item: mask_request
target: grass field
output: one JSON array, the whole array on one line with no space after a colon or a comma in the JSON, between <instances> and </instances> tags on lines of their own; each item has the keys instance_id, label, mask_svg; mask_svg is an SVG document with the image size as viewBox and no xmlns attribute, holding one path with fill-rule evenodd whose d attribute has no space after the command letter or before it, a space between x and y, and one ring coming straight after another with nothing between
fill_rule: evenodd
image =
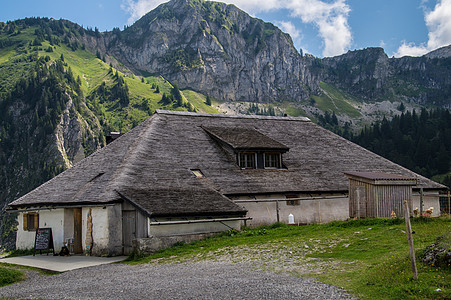
<instances>
[{"instance_id":1,"label":"grass field","mask_svg":"<svg viewBox=\"0 0 451 300\"><path fill-rule=\"evenodd\" d=\"M228 232L223 235L188 244L180 244L150 256L132 259L129 263L155 263L206 260L237 262L247 262L258 268L267 269L280 272L289 272L295 276L313 276L321 281L341 288L364 299L451 299L451 270L424 266L419 262L422 251L434 242L438 236L451 234L451 219L447 216L436 219L413 219L412 224L419 276L418 280L413 281L408 246L403 219L374 220L356 220L318 225L299 226L289 226L280 224L252 229L246 229L240 232Z\"/></svg>"}]
</instances>

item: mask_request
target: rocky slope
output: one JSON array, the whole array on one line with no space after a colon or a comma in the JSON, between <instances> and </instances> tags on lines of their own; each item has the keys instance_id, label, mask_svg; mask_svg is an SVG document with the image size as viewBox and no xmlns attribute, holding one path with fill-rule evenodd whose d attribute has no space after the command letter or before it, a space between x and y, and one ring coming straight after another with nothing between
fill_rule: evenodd
<instances>
[{"instance_id":1,"label":"rocky slope","mask_svg":"<svg viewBox=\"0 0 451 300\"><path fill-rule=\"evenodd\" d=\"M176 82L180 88L190 88L219 99L229 101L242 101L263 102L289 100L294 101L307 100L311 93L319 92L319 80L310 72L307 60L303 59L294 47L291 38L273 25L251 17L234 6L207 1L187 0L174 0L160 6L143 17L133 25L122 32L116 31L103 35L99 44L104 44L106 53L112 56L134 70L160 74L172 82Z\"/></svg>"},{"instance_id":2,"label":"rocky slope","mask_svg":"<svg viewBox=\"0 0 451 300\"><path fill-rule=\"evenodd\" d=\"M422 105L433 105L451 108L451 59L448 54L451 45L421 57L389 58L382 48L369 48L361 50L351 51L340 56L321 59L320 79L337 87L359 98L373 102L379 102L384 100L410 102Z\"/></svg>"}]
</instances>

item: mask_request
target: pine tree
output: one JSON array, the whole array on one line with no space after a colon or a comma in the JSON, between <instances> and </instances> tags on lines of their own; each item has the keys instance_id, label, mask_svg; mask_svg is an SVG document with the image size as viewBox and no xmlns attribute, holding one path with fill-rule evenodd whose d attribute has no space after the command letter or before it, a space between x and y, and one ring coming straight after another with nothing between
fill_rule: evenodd
<instances>
[{"instance_id":1,"label":"pine tree","mask_svg":"<svg viewBox=\"0 0 451 300\"><path fill-rule=\"evenodd\" d=\"M171 94L172 94L175 100L177 100L177 103L183 103L182 96L177 84L174 84L172 90L171 89ZM179 106L181 106L180 104Z\"/></svg>"}]
</instances>

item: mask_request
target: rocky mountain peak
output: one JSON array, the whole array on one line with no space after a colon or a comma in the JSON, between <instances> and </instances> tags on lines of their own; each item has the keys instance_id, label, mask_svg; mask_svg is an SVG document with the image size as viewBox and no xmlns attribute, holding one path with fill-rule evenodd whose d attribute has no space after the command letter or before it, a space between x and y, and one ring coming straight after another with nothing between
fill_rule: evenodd
<instances>
[{"instance_id":1,"label":"rocky mountain peak","mask_svg":"<svg viewBox=\"0 0 451 300\"><path fill-rule=\"evenodd\" d=\"M432 59L435 58L447 58L451 57L451 45L447 45L449 46L442 47L426 54L425 57Z\"/></svg>"},{"instance_id":2,"label":"rocky mountain peak","mask_svg":"<svg viewBox=\"0 0 451 300\"><path fill-rule=\"evenodd\" d=\"M160 74L172 82L176 82L182 88L191 88L222 100L264 102L285 100L300 101L308 99L311 91L318 90L319 83L309 71L304 60L294 47L291 38L273 25L251 17L234 6L210 1L186 0L173 0L160 6L146 15L118 36L112 34L107 37L107 52L121 61L134 70Z\"/></svg>"}]
</instances>

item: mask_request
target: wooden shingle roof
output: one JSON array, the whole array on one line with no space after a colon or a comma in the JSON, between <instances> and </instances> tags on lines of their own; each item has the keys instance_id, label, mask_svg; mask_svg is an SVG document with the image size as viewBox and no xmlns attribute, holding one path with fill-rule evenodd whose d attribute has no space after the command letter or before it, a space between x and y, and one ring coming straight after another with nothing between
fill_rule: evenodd
<instances>
[{"instance_id":1,"label":"wooden shingle roof","mask_svg":"<svg viewBox=\"0 0 451 300\"><path fill-rule=\"evenodd\" d=\"M305 118L253 116L235 116L164 111L157 111L156 114L129 132L48 182L10 204L13 209L26 206L95 203L106 203L120 201L125 197L152 214L166 215L187 213L193 215L214 214L218 215L245 214L242 209L223 196L242 194L348 191L348 180L343 172L380 172L416 178L419 186L428 189L441 189L445 187L377 155L322 128ZM239 128L252 128L248 131L242 130L249 137L254 133L273 146L290 148L283 156L284 169L240 169L234 158L225 151L211 135L216 128L229 129L217 137L240 148L240 143L232 141L232 133ZM202 171L203 177L199 178L193 173L193 169ZM249 146L265 146L254 139Z\"/></svg>"},{"instance_id":2,"label":"wooden shingle roof","mask_svg":"<svg viewBox=\"0 0 451 300\"><path fill-rule=\"evenodd\" d=\"M231 127L201 127L213 137L227 144L231 147L236 150L259 150L263 149L272 150L277 150L285 152L289 150L289 148L281 143L261 133L253 128Z\"/></svg>"}]
</instances>

